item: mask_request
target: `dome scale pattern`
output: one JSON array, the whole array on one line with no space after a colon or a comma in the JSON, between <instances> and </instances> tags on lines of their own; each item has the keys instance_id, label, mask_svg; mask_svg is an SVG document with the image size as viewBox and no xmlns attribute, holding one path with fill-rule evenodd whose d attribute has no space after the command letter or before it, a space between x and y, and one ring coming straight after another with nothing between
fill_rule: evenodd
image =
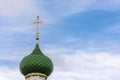
<instances>
[{"instance_id":1,"label":"dome scale pattern","mask_svg":"<svg viewBox=\"0 0 120 80\"><path fill-rule=\"evenodd\" d=\"M49 58L43 54L39 48L39 46L37 43L36 46L32 53L29 55L23 58L20 64L20 69L21 73L25 76L30 73L40 73L44 74L48 76L52 73L53 69L53 64L50 58Z\"/></svg>"}]
</instances>

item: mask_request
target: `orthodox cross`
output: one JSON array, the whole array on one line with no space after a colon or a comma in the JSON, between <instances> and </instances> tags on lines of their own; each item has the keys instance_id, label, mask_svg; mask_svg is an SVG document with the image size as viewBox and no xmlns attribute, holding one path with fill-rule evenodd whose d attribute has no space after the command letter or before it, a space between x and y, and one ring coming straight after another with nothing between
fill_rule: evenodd
<instances>
[{"instance_id":1,"label":"orthodox cross","mask_svg":"<svg viewBox=\"0 0 120 80\"><path fill-rule=\"evenodd\" d=\"M37 25L36 28L36 42L38 45L39 39L39 24L42 24L44 22L40 21L39 16L37 16L37 18L35 22L32 23Z\"/></svg>"}]
</instances>

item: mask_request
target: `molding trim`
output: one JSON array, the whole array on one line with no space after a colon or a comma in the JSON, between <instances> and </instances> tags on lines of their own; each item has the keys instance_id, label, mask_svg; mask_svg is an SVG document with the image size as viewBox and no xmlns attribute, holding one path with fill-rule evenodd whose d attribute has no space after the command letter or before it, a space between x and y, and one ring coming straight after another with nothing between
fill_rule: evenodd
<instances>
[{"instance_id":1,"label":"molding trim","mask_svg":"<svg viewBox=\"0 0 120 80\"><path fill-rule=\"evenodd\" d=\"M38 76L47 78L47 75L40 73L30 73L26 75L25 78L27 78L33 76Z\"/></svg>"}]
</instances>

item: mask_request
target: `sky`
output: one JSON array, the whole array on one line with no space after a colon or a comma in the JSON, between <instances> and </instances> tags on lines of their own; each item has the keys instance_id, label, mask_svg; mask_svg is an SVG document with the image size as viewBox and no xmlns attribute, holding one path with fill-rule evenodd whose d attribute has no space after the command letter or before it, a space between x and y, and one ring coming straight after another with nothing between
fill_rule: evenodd
<instances>
[{"instance_id":1,"label":"sky","mask_svg":"<svg viewBox=\"0 0 120 80\"><path fill-rule=\"evenodd\" d=\"M35 27L37 26L32 23L36 20L36 16L40 16L40 19L44 22L40 26L40 38L39 45L43 53L52 59L54 66L54 70L52 74L48 78L48 80L62 80L60 79L69 80L120 80L120 36L119 38L120 32L120 0L62 0L64 1L58 0L0 0L0 80L24 80L24 76L20 73L19 66L21 59L26 56L32 52L35 46Z\"/></svg>"}]
</instances>

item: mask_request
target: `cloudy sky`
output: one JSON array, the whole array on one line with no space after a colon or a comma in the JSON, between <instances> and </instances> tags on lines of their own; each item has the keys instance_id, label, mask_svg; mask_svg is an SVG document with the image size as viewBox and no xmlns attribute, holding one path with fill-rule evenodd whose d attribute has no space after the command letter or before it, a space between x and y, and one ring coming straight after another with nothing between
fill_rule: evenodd
<instances>
[{"instance_id":1,"label":"cloudy sky","mask_svg":"<svg viewBox=\"0 0 120 80\"><path fill-rule=\"evenodd\" d=\"M6 0L0 0L0 80L24 80L24 76L20 73L19 68L19 64L22 58L27 55L31 53L35 46L35 25L33 25L33 20L35 22L36 16L40 16L40 18L43 22L40 28L40 39L39 43L41 49L44 54L51 58L54 64L54 70L52 74L48 78L48 80L63 80L61 79L68 80L120 80L120 23L120 0L62 0Z\"/></svg>"}]
</instances>

